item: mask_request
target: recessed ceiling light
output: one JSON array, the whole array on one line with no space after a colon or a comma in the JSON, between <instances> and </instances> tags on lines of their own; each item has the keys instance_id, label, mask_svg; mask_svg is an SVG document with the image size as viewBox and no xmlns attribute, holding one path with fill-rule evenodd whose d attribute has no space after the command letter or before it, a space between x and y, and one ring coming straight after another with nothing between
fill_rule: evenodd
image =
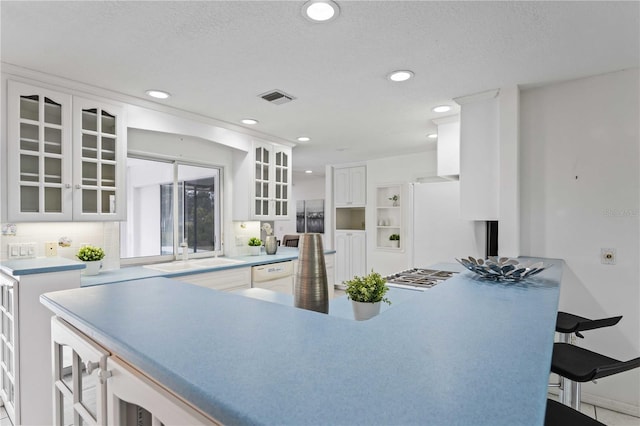
<instances>
[{"instance_id":1,"label":"recessed ceiling light","mask_svg":"<svg viewBox=\"0 0 640 426\"><path fill-rule=\"evenodd\" d=\"M157 90L147 90L145 93L149 96L158 99L166 99L170 97L171 96L168 92Z\"/></svg>"},{"instance_id":2,"label":"recessed ceiling light","mask_svg":"<svg viewBox=\"0 0 640 426\"><path fill-rule=\"evenodd\" d=\"M303 5L302 13L305 18L314 22L327 22L336 18L339 14L340 10L337 4L330 0L311 0Z\"/></svg>"},{"instance_id":3,"label":"recessed ceiling light","mask_svg":"<svg viewBox=\"0 0 640 426\"><path fill-rule=\"evenodd\" d=\"M427 138L432 139L437 139L438 136L437 133L431 133L427 135Z\"/></svg>"},{"instance_id":4,"label":"recessed ceiling light","mask_svg":"<svg viewBox=\"0 0 640 426\"><path fill-rule=\"evenodd\" d=\"M307 174L310 174L314 172L311 170L305 170L306 175Z\"/></svg>"},{"instance_id":5,"label":"recessed ceiling light","mask_svg":"<svg viewBox=\"0 0 640 426\"><path fill-rule=\"evenodd\" d=\"M401 82L406 81L413 77L414 75L413 71L407 70L399 70L391 73L387 76L389 80L396 82Z\"/></svg>"},{"instance_id":6,"label":"recessed ceiling light","mask_svg":"<svg viewBox=\"0 0 640 426\"><path fill-rule=\"evenodd\" d=\"M258 123L258 121L254 119L243 119L240 121L244 124L250 125L254 125Z\"/></svg>"},{"instance_id":7,"label":"recessed ceiling light","mask_svg":"<svg viewBox=\"0 0 640 426\"><path fill-rule=\"evenodd\" d=\"M447 112L451 110L451 107L448 105L439 105L441 106L437 106L432 109L433 112L441 113L443 112Z\"/></svg>"},{"instance_id":8,"label":"recessed ceiling light","mask_svg":"<svg viewBox=\"0 0 640 426\"><path fill-rule=\"evenodd\" d=\"M310 138L305 136L302 136L297 138L297 140L300 142L306 142L310 141Z\"/></svg>"}]
</instances>

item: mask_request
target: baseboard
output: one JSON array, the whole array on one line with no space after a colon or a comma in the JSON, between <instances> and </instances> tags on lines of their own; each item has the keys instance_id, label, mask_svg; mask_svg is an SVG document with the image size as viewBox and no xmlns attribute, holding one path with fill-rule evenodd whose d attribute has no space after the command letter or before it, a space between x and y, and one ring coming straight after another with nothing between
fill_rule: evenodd
<instances>
[{"instance_id":1,"label":"baseboard","mask_svg":"<svg viewBox=\"0 0 640 426\"><path fill-rule=\"evenodd\" d=\"M599 407L631 416L640 417L640 406L638 406L622 402L605 398L584 392L581 392L581 403L590 404ZM548 393L555 395L559 395L559 388L549 388Z\"/></svg>"}]
</instances>

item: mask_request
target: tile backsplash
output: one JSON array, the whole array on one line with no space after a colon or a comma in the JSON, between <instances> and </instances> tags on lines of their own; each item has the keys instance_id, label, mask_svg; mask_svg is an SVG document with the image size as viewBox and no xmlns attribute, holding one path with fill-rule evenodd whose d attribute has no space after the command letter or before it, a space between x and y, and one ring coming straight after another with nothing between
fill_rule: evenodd
<instances>
[{"instance_id":1,"label":"tile backsplash","mask_svg":"<svg viewBox=\"0 0 640 426\"><path fill-rule=\"evenodd\" d=\"M120 239L119 222L30 222L26 223L16 223L16 235L0 235L0 260L8 260L8 244L13 243L36 243L36 257L45 257L45 244L49 242L57 242L64 237L71 241L71 247L63 247L57 246L57 256L75 260L75 255L81 246L88 244L103 248L106 254L103 263L103 269L118 269L120 265L119 240Z\"/></svg>"}]
</instances>

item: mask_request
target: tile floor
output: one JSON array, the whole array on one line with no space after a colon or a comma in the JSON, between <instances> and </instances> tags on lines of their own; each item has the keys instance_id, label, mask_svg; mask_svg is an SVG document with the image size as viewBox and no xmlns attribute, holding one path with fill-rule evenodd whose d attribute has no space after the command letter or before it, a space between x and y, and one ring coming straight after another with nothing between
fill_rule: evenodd
<instances>
[{"instance_id":1,"label":"tile floor","mask_svg":"<svg viewBox=\"0 0 640 426\"><path fill-rule=\"evenodd\" d=\"M640 418L624 414L589 404L581 403L581 412L591 417L608 426L640 426ZM547 398L551 399L558 400L558 395L556 395L549 393Z\"/></svg>"},{"instance_id":2,"label":"tile floor","mask_svg":"<svg viewBox=\"0 0 640 426\"><path fill-rule=\"evenodd\" d=\"M4 407L0 407L0 426L13 426L10 420Z\"/></svg>"}]
</instances>

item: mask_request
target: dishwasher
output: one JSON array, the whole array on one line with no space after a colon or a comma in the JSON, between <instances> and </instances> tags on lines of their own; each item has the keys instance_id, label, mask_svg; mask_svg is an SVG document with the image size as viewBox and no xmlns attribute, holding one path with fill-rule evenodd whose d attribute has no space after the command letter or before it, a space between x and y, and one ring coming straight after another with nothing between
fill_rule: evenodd
<instances>
[{"instance_id":1,"label":"dishwasher","mask_svg":"<svg viewBox=\"0 0 640 426\"><path fill-rule=\"evenodd\" d=\"M275 263L255 266L251 267L252 285L253 288L261 288L291 295L293 294L294 272L293 261L286 261Z\"/></svg>"}]
</instances>

